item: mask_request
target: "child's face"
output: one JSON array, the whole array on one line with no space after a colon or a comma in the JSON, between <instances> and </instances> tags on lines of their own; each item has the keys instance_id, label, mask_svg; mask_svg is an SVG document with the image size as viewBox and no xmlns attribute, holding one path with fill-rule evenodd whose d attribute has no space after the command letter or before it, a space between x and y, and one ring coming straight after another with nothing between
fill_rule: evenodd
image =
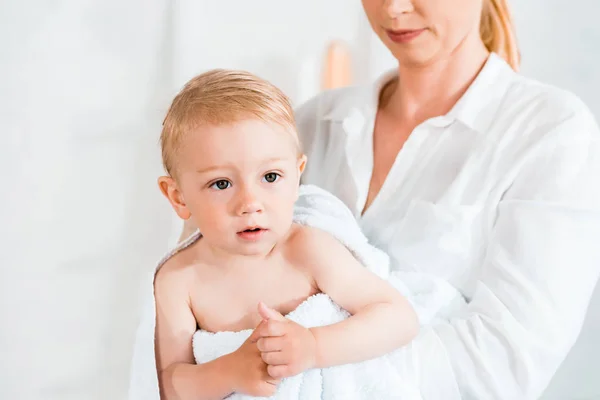
<instances>
[{"instance_id":1,"label":"child's face","mask_svg":"<svg viewBox=\"0 0 600 400\"><path fill-rule=\"evenodd\" d=\"M203 235L203 240L216 250L237 255L266 255L280 239L286 235L292 225L293 207L298 195L299 178L304 167L305 157L299 156L294 138L281 127L258 120L247 120L228 125L202 127L199 132L192 132L186 139L178 161L179 187L185 205Z\"/></svg>"}]
</instances>

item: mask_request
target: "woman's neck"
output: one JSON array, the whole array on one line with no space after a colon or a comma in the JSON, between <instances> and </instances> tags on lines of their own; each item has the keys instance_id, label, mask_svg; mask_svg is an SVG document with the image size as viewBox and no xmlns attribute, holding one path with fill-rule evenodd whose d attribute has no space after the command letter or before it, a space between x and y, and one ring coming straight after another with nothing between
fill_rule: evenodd
<instances>
[{"instance_id":1,"label":"woman's neck","mask_svg":"<svg viewBox=\"0 0 600 400\"><path fill-rule=\"evenodd\" d=\"M384 89L381 106L394 117L415 126L430 118L443 115L449 112L474 80L487 60L489 53L477 35L474 39L466 39L449 55L426 65L399 65L399 79L390 84L387 97Z\"/></svg>"}]
</instances>

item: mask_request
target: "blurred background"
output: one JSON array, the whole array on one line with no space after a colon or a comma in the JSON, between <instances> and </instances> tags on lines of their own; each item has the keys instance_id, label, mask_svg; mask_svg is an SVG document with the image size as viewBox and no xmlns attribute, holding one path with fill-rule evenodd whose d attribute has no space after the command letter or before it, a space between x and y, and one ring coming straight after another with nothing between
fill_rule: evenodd
<instances>
[{"instance_id":1,"label":"blurred background","mask_svg":"<svg viewBox=\"0 0 600 400\"><path fill-rule=\"evenodd\" d=\"M162 173L158 144L161 122L173 96L189 78L208 69L219 67L243 68L268 79L283 89L297 106L326 86L324 68L328 47L335 42L348 54L352 85L370 82L395 63L370 31L358 0L251 1L135 0L0 0L0 166L3 188L0 204L0 399L122 399L126 396L131 348L138 315L141 276L149 272L178 236L182 227L157 189L156 178ZM597 22L600 6L597 0L514 0L513 9L523 58L522 71L525 75L572 90L584 100L600 119L600 28ZM580 339L546 394L546 399L600 399L600 296L597 292Z\"/></svg>"}]
</instances>

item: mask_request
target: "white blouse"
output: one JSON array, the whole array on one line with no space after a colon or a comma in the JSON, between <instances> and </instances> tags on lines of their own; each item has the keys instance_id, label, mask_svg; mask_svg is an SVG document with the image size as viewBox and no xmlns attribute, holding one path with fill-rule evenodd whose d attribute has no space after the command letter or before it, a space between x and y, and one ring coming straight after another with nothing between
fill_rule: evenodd
<instances>
[{"instance_id":1,"label":"white blouse","mask_svg":"<svg viewBox=\"0 0 600 400\"><path fill-rule=\"evenodd\" d=\"M499 56L492 54L468 91L447 115L431 119L416 127L399 153L382 189L363 216L373 164L373 130L380 88L397 72L388 73L373 86L337 89L320 94L297 110L298 129L309 160L302 181L330 190L350 207L370 241L390 254L394 267L442 276L458 288L469 301L468 312L440 325L422 329L420 336L404 349L404 376L420 384L424 399L532 399L540 396L579 334L590 298L600 273L600 131L590 111L574 94L527 79L515 73Z\"/></svg>"}]
</instances>

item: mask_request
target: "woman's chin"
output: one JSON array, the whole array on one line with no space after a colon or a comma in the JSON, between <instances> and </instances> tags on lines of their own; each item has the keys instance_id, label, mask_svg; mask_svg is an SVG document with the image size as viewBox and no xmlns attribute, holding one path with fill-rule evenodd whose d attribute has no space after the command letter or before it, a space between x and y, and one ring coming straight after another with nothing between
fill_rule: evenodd
<instances>
[{"instance_id":1,"label":"woman's chin","mask_svg":"<svg viewBox=\"0 0 600 400\"><path fill-rule=\"evenodd\" d=\"M432 48L432 46L424 46L422 47L415 47L403 49L397 49L392 53L402 67L409 67L413 68L418 67L424 67L433 63L439 58L440 52Z\"/></svg>"}]
</instances>

